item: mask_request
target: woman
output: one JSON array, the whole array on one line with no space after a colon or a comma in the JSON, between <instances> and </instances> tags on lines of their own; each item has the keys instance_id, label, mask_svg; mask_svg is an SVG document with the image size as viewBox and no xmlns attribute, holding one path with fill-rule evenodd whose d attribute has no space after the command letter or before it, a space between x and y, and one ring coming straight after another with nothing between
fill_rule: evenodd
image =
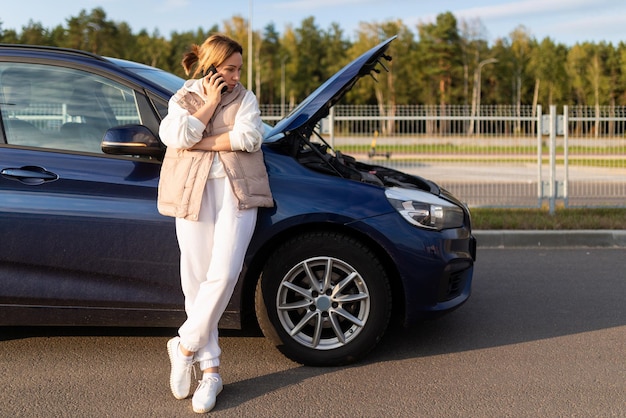
<instances>
[{"instance_id":1,"label":"woman","mask_svg":"<svg viewBox=\"0 0 626 418\"><path fill-rule=\"evenodd\" d=\"M219 374L220 350L218 343L218 322L228 303L242 268L244 257L256 223L257 208L274 206L261 150L263 129L256 97L239 83L243 62L241 45L224 35L212 35L200 46L194 45L181 61L185 72L193 77L170 99L168 114L160 125L160 136L167 148L161 171L158 205L161 214L176 217L176 230L181 256L180 262L181 284L185 299L186 320L179 329L178 336L167 342L167 349L171 364L170 387L176 399L184 399L190 395L193 364L198 361L203 376L192 398L193 411L200 413L211 411L222 388L222 381Z\"/></svg>"}]
</instances>

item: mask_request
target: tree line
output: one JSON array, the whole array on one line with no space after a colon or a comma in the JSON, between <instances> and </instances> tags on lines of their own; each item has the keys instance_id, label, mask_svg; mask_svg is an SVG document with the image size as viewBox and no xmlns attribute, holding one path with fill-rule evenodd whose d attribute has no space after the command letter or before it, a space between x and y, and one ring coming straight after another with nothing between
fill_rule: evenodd
<instances>
[{"instance_id":1,"label":"tree line","mask_svg":"<svg viewBox=\"0 0 626 418\"><path fill-rule=\"evenodd\" d=\"M261 104L277 104L285 102L292 106L302 100L324 81L353 59L385 39L397 35L388 52L394 59L384 65L389 69L373 76L378 80L365 79L348 94L344 103L376 105L387 108L408 104L445 105L463 105L490 104L518 106L526 105L626 106L626 44L597 43L584 42L569 46L557 43L548 37L537 41L523 25L513 29L508 37L488 43L480 20L460 21L450 12L439 14L434 23L421 23L413 30L397 20L380 23L361 23L351 41L337 22L325 29L320 28L312 16L303 20L298 27L287 26L280 34L273 23L253 33L252 51L247 51L248 39L247 20L240 16L235 16L219 25L185 32L173 32L167 38L156 30L152 33L142 30L134 34L128 23L110 21L102 8L83 10L77 16L68 18L65 25L45 29L40 23L31 21L19 32L13 29L4 29L0 20L0 42L57 46L84 50L102 55L137 61L169 71L186 78L179 61L192 43L201 44L211 33L222 32L239 41L244 47L244 63L248 62L247 54L252 53L253 88ZM246 84L245 69L241 81Z\"/></svg>"}]
</instances>

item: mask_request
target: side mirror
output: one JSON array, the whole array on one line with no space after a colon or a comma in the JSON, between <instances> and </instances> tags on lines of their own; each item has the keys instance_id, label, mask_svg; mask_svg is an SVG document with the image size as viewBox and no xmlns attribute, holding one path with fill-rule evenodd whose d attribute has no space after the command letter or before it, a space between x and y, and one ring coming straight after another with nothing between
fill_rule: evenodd
<instances>
[{"instance_id":1,"label":"side mirror","mask_svg":"<svg viewBox=\"0 0 626 418\"><path fill-rule=\"evenodd\" d=\"M165 152L165 148L158 139L146 126L140 125L123 125L108 129L105 133L101 143L102 151L107 154L120 155L137 155L161 158Z\"/></svg>"}]
</instances>

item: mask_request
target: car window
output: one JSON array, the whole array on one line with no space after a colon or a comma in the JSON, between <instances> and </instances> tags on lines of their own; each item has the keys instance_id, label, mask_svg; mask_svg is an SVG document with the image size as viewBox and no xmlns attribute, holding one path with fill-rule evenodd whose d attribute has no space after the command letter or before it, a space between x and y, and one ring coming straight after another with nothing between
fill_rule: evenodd
<instances>
[{"instance_id":1,"label":"car window","mask_svg":"<svg viewBox=\"0 0 626 418\"><path fill-rule=\"evenodd\" d=\"M17 63L0 63L0 108L6 143L17 146L37 147L71 151L102 153L100 142L106 130L112 127L127 124L140 124L141 120L134 91L112 80L80 70L48 65Z\"/></svg>"}]
</instances>

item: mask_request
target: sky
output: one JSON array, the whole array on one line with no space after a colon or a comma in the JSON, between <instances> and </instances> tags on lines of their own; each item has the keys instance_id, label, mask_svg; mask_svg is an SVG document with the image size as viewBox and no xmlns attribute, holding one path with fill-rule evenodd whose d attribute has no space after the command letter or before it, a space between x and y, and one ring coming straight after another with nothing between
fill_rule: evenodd
<instances>
[{"instance_id":1,"label":"sky","mask_svg":"<svg viewBox=\"0 0 626 418\"><path fill-rule=\"evenodd\" d=\"M134 34L145 28L151 35L156 30L167 38L173 32L193 31L199 28L207 29L215 25L221 27L234 16L251 19L254 31L262 31L271 22L280 34L289 26L297 29L305 18L314 17L316 26L322 30L329 29L332 23L338 23L347 38L353 39L360 22L375 23L399 20L417 35L417 25L421 23L433 23L439 13L453 12L460 24L462 20L481 28L482 38L492 44L497 38L506 38L518 26L523 25L532 37L540 41L547 37L558 43L570 46L585 42L611 42L615 46L621 41L626 42L626 0L380 0L227 0L218 2L209 0L80 0L20 0L6 3L0 12L1 28L21 31L31 20L48 29L61 25L66 27L67 19L78 16L82 9L88 13L98 6L105 11L107 20L128 23Z\"/></svg>"}]
</instances>

